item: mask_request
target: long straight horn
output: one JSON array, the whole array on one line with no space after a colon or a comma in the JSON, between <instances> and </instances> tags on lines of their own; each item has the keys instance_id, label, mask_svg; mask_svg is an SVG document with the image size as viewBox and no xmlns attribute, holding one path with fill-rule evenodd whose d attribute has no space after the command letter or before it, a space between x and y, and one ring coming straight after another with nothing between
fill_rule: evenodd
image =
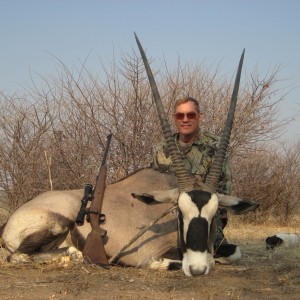
<instances>
[{"instance_id":1,"label":"long straight horn","mask_svg":"<svg viewBox=\"0 0 300 300\"><path fill-rule=\"evenodd\" d=\"M244 48L241 56L238 68L231 100L230 107L227 116L227 118L222 136L221 137L219 146L215 157L206 180L206 184L211 191L212 192L216 192L222 170L222 167L224 163L230 139L234 118L240 82L242 67L244 58L245 50Z\"/></svg>"},{"instance_id":2,"label":"long straight horn","mask_svg":"<svg viewBox=\"0 0 300 300\"><path fill-rule=\"evenodd\" d=\"M193 189L193 185L190 177L185 167L181 156L176 146L172 133L171 128L164 110L159 92L152 72L148 62L147 58L140 42L135 32L134 34L137 44L142 57L147 74L150 84L154 100L155 101L159 117L161 123L162 129L163 134L166 141L167 147L171 157L176 177L177 177L179 189L181 191L189 191Z\"/></svg>"}]
</instances>

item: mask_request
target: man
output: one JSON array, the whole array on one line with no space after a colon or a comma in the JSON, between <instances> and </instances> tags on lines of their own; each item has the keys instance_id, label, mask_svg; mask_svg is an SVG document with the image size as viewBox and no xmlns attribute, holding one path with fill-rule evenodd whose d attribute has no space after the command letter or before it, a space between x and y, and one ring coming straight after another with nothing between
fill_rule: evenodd
<instances>
[{"instance_id":1,"label":"man","mask_svg":"<svg viewBox=\"0 0 300 300\"><path fill-rule=\"evenodd\" d=\"M174 136L176 145L183 157L184 164L190 175L194 176L199 180L205 182L210 166L218 145L219 139L213 136L200 131L200 124L203 120L203 114L200 110L199 104L197 100L191 97L185 97L187 98L178 99L175 103L173 118L176 127L178 131ZM162 142L154 149L153 168L158 169L163 172L173 172L171 158L166 150L165 142ZM227 221L227 215L226 210L218 210L216 217L217 225L217 237L215 245L216 250L220 244L227 244L227 241L223 233L223 229L226 225ZM217 191L224 194L231 194L231 174L229 166L226 162L223 167L222 172Z\"/></svg>"}]
</instances>

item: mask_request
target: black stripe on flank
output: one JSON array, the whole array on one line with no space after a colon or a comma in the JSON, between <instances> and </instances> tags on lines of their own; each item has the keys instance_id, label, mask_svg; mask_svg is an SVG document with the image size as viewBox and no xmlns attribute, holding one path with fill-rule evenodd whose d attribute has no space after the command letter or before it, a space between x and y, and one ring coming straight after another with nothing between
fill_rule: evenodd
<instances>
[{"instance_id":1,"label":"black stripe on flank","mask_svg":"<svg viewBox=\"0 0 300 300\"><path fill-rule=\"evenodd\" d=\"M49 220L52 221L48 224L40 224L42 225L40 230L37 230L22 240L17 251L27 254L31 254L42 250L44 246L45 246L56 241L60 238L63 239L59 242L62 243L64 239L67 235L70 229L74 227L74 221L71 220L58 213L49 212ZM53 233L52 229L58 226L61 228L59 233L56 228L55 233ZM58 247L60 245L56 244L52 247Z\"/></svg>"},{"instance_id":2,"label":"black stripe on flank","mask_svg":"<svg viewBox=\"0 0 300 300\"><path fill-rule=\"evenodd\" d=\"M201 217L197 217L192 219L189 225L187 233L186 246L186 248L190 249L194 251L199 251L203 252L207 250L208 250L208 223L206 219Z\"/></svg>"}]
</instances>

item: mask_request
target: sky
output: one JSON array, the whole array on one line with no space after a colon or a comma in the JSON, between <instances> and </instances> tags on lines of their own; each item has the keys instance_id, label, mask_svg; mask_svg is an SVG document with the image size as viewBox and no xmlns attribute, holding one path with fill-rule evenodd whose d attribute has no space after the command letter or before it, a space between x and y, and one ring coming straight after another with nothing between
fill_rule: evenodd
<instances>
[{"instance_id":1,"label":"sky","mask_svg":"<svg viewBox=\"0 0 300 300\"><path fill-rule=\"evenodd\" d=\"M235 73L242 50L246 49L243 69L249 75L255 68L262 74L267 74L280 65L279 77L282 81L282 89L290 91L280 109L280 117L285 118L293 116L294 120L288 126L282 137L283 140L292 141L300 138L300 0L177 0L105 0L8 0L0 0L0 91L10 95L23 90L31 84L31 76L37 74L44 76L56 74L57 64L55 57L59 58L69 69L87 60L87 66L94 68L99 66L99 60L108 62L121 57L121 53L131 53L133 48L137 50L133 32L136 32L148 56L159 62L165 60L170 67L175 66L179 57L182 64L205 62L207 66L220 64L223 72L231 79Z\"/></svg>"}]
</instances>

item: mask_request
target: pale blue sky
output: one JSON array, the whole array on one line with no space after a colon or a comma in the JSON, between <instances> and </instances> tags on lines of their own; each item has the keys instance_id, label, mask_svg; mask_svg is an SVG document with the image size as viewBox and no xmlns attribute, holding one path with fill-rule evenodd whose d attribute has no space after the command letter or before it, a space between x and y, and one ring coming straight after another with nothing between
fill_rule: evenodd
<instances>
[{"instance_id":1,"label":"pale blue sky","mask_svg":"<svg viewBox=\"0 0 300 300\"><path fill-rule=\"evenodd\" d=\"M98 70L99 58L104 61L111 61L114 53L117 60L120 55L120 50L130 54L132 47L136 48L133 32L137 33L148 55L159 62L165 58L170 67L180 58L182 62L200 62L204 60L207 66L221 62L222 71L231 78L236 69L239 57L243 48L246 48L244 70L249 74L257 66L260 73L264 74L279 65L283 68L279 74L281 79L287 79L282 82L282 87L295 87L289 95L281 111L284 118L297 112L296 120L289 126L285 136L290 140L300 138L300 1L296 0L201 0L197 1L157 0L146 1L140 0L107 1L85 0L0 0L0 90L10 94L21 90L30 83L30 72L37 73L43 76L54 74L57 67L55 60L49 53L59 57L69 68L88 58L88 66Z\"/></svg>"}]
</instances>

